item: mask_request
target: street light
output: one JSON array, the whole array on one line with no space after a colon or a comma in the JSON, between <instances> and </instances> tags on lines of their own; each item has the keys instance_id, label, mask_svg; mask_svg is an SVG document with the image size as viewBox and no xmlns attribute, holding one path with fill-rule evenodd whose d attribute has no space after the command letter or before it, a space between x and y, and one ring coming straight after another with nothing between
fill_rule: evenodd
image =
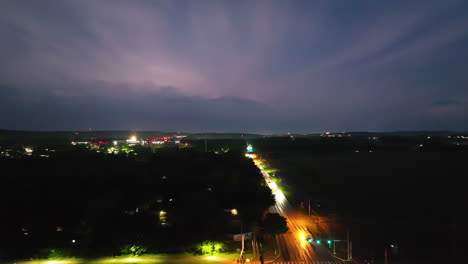
<instances>
[{"instance_id":1,"label":"street light","mask_svg":"<svg viewBox=\"0 0 468 264\"><path fill-rule=\"evenodd\" d=\"M390 262L388 261L390 257L389 258L388 247L387 245L385 245L384 250L384 263L387 264ZM394 250L396 250L397 249L397 245L394 244L390 244L389 247Z\"/></svg>"},{"instance_id":2,"label":"street light","mask_svg":"<svg viewBox=\"0 0 468 264\"><path fill-rule=\"evenodd\" d=\"M241 246L242 244L240 256L238 260L242 263L244 263L245 253L245 236L243 232L243 227L242 220L239 216L240 228L241 242ZM231 215L233 216L237 216L238 214L238 210L234 208L230 210Z\"/></svg>"}]
</instances>

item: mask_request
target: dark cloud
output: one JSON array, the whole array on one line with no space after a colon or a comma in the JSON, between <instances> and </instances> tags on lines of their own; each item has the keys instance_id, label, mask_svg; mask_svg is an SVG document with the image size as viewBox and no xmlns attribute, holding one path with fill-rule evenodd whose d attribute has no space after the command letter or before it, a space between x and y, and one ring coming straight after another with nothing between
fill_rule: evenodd
<instances>
[{"instance_id":1,"label":"dark cloud","mask_svg":"<svg viewBox=\"0 0 468 264\"><path fill-rule=\"evenodd\" d=\"M181 95L171 87L155 88L150 93L138 91L138 87L130 87L124 84L117 85L105 83L79 83L81 95L64 96L59 93L40 90L36 92L26 92L10 87L2 86L0 94L0 109L3 114L0 118L2 127L16 129L27 129L33 127L39 129L70 130L85 130L90 127L98 129L170 130L187 131L249 131L254 130L267 132L265 128L270 120L271 109L260 103L251 100L231 97L222 97L214 99ZM90 92L97 89L109 92L94 97ZM114 94L119 86L118 97Z\"/></svg>"},{"instance_id":2,"label":"dark cloud","mask_svg":"<svg viewBox=\"0 0 468 264\"><path fill-rule=\"evenodd\" d=\"M101 82L94 83L72 83L63 88L57 87L51 90L26 88L19 89L11 86L0 86L0 110L3 114L0 118L3 127L13 129L67 130L106 129L160 130L196 132L196 131L230 131L268 133L297 131L306 132L320 131L320 129L347 131L352 130L385 130L418 129L425 126L428 116L401 105L398 114L383 107L370 107L365 105L347 112L315 109L303 111L293 108L288 112L281 111L275 108L252 100L233 97L221 97L212 99L196 96L185 96L173 87L152 87L148 93L149 85L138 86ZM65 94L61 91L72 88L79 93ZM95 90L100 91L97 97Z\"/></svg>"},{"instance_id":3,"label":"dark cloud","mask_svg":"<svg viewBox=\"0 0 468 264\"><path fill-rule=\"evenodd\" d=\"M450 126L455 127L455 124L462 124L468 122L468 103L459 100L451 99L447 99L441 100L436 101L428 107L427 111L429 115L433 118L433 122L436 123L443 124L444 127L448 127Z\"/></svg>"},{"instance_id":4,"label":"dark cloud","mask_svg":"<svg viewBox=\"0 0 468 264\"><path fill-rule=\"evenodd\" d=\"M445 106L460 105L463 103L458 100L452 99L447 99L443 100L440 100L436 101L431 105L434 106Z\"/></svg>"},{"instance_id":5,"label":"dark cloud","mask_svg":"<svg viewBox=\"0 0 468 264\"><path fill-rule=\"evenodd\" d=\"M308 2L260 1L98 1L47 0L28 2L8 0L0 2L0 84L5 84L1 89L0 108L7 113L0 116L1 127L31 129L85 129L90 126L103 129L123 128L237 131L265 132L345 130L468 129L468 124L465 120L468 95L466 74L468 57L467 2L462 0L394 1L312 1ZM460 104L436 105L440 98L455 98Z\"/></svg>"}]
</instances>

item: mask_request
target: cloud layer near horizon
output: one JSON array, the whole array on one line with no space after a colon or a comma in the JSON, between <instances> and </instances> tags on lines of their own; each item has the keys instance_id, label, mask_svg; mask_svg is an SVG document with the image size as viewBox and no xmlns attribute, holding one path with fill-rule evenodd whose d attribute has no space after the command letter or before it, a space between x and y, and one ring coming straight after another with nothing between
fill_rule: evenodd
<instances>
[{"instance_id":1,"label":"cloud layer near horizon","mask_svg":"<svg viewBox=\"0 0 468 264\"><path fill-rule=\"evenodd\" d=\"M205 131L285 132L290 131L307 132L329 130L361 130L468 129L468 52L465 48L468 44L468 4L463 1L378 1L312 1L308 2L258 1L47 1L3 1L0 5L0 55L2 59L0 63L0 127L16 129L120 129L139 129Z\"/></svg>"}]
</instances>

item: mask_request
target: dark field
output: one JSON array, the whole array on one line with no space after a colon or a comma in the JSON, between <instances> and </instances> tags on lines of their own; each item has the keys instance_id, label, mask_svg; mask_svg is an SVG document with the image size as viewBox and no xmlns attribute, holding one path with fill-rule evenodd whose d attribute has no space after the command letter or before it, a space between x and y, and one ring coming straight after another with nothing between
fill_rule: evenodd
<instances>
[{"instance_id":1,"label":"dark field","mask_svg":"<svg viewBox=\"0 0 468 264\"><path fill-rule=\"evenodd\" d=\"M454 259L458 234L461 230L461 218L465 207L463 203L464 177L468 176L467 154L463 152L427 152L404 151L400 152L347 152L320 154L311 154L288 152L277 152L266 156L268 161L279 170L277 174L294 189L304 191L296 196L296 202L308 199L321 200L321 210L324 214L335 213L338 221L349 226L356 256L383 255L384 243L398 244L398 252L394 252L395 258L405 259L414 257L449 259ZM436 249L439 255L435 256L430 252Z\"/></svg>"}]
</instances>

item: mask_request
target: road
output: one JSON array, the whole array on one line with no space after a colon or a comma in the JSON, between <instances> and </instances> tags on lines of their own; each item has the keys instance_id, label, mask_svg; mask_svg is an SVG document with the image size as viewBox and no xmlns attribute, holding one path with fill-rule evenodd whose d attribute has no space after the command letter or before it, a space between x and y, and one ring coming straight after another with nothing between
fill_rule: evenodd
<instances>
[{"instance_id":1,"label":"road","mask_svg":"<svg viewBox=\"0 0 468 264\"><path fill-rule=\"evenodd\" d=\"M306 238L318 239L314 236L313 232L317 227L310 218L298 212L291 206L282 192L278 187L275 182L271 180L271 176L261 167L259 163L254 160L256 165L259 167L273 194L275 195L276 203L269 211L277 213L287 218L289 232L278 236L278 244L282 258L275 262L289 263L287 262L310 263L345 263L331 254L330 254L326 241L322 241L323 244L309 243Z\"/></svg>"}]
</instances>

